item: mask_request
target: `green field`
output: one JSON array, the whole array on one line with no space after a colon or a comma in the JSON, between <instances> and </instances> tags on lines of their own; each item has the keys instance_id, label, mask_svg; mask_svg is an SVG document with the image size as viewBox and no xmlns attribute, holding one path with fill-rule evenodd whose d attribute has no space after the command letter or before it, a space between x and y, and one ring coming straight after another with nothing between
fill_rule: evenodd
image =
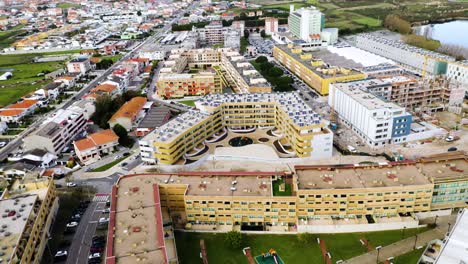
<instances>
[{"instance_id":1,"label":"green field","mask_svg":"<svg viewBox=\"0 0 468 264\"><path fill-rule=\"evenodd\" d=\"M26 32L26 31L22 29L23 25L19 25L12 28L12 29L0 32L0 49L7 48L17 40L16 37Z\"/></svg>"},{"instance_id":2,"label":"green field","mask_svg":"<svg viewBox=\"0 0 468 264\"><path fill-rule=\"evenodd\" d=\"M23 96L31 92L52 81L53 80L46 80L42 74L56 70L65 67L63 62L49 62L33 63L33 58L40 56L75 53L79 52L79 50L71 50L73 51L68 51L45 53L26 54L4 55L0 55L0 69L12 69L13 76L10 80L0 81L0 107L7 105L16 101Z\"/></svg>"},{"instance_id":3,"label":"green field","mask_svg":"<svg viewBox=\"0 0 468 264\"><path fill-rule=\"evenodd\" d=\"M364 238L368 239L372 246L384 246L399 241L402 237L406 238L428 230L426 227L419 229L407 229L404 235L401 231L390 231L363 233L337 234L311 234L309 240L304 242L299 240L297 235L243 235L243 241L240 249L234 249L225 243L225 233L202 233L180 232L176 232L176 242L180 264L196 264L200 263L199 254L200 250L199 245L200 238L205 240L209 263L226 264L242 264L247 263L247 259L243 254L241 248L251 247L253 257L259 255L273 248L279 254L285 263L296 263L321 264L324 262L318 245L316 241L316 236L324 240L328 250L331 254L333 263L341 259L345 260L366 253L367 249L360 243L359 239Z\"/></svg>"},{"instance_id":4,"label":"green field","mask_svg":"<svg viewBox=\"0 0 468 264\"><path fill-rule=\"evenodd\" d=\"M57 8L63 8L61 9L72 8L77 8L81 6L80 4L72 3L65 2L57 4Z\"/></svg>"}]
</instances>

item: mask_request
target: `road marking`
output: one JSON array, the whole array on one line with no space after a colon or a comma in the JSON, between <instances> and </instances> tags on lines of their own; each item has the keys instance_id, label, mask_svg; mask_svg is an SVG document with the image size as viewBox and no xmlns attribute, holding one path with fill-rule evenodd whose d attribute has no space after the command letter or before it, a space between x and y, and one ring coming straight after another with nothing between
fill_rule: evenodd
<instances>
[{"instance_id":1,"label":"road marking","mask_svg":"<svg viewBox=\"0 0 468 264\"><path fill-rule=\"evenodd\" d=\"M107 202L109 195L102 195L98 196L94 196L93 201L94 202Z\"/></svg>"},{"instance_id":2,"label":"road marking","mask_svg":"<svg viewBox=\"0 0 468 264\"><path fill-rule=\"evenodd\" d=\"M96 223L99 221L90 221L87 223L91 224Z\"/></svg>"}]
</instances>

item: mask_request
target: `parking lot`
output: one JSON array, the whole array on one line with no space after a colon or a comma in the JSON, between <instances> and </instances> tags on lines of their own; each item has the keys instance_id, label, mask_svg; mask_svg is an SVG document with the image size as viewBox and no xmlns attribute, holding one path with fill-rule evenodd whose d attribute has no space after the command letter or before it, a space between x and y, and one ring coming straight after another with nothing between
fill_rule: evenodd
<instances>
[{"instance_id":1,"label":"parking lot","mask_svg":"<svg viewBox=\"0 0 468 264\"><path fill-rule=\"evenodd\" d=\"M106 245L106 236L109 210L108 205L109 194L96 194L91 201L81 201L77 209L73 212L72 216L67 223L64 235L65 238L69 238L73 242L67 247L61 247L55 254L54 263L78 264L95 263L101 263Z\"/></svg>"},{"instance_id":2,"label":"parking lot","mask_svg":"<svg viewBox=\"0 0 468 264\"><path fill-rule=\"evenodd\" d=\"M258 56L262 55L266 56L270 56L272 53L272 49L274 46L274 41L270 39L266 39L261 37L259 33L250 33L249 37L249 41L251 45L256 47L258 54Z\"/></svg>"}]
</instances>

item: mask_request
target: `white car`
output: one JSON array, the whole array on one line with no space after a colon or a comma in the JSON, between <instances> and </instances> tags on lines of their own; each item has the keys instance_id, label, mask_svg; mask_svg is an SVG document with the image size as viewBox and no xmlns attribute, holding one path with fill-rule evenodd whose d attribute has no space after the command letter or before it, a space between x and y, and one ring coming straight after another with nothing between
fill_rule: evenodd
<instances>
[{"instance_id":1,"label":"white car","mask_svg":"<svg viewBox=\"0 0 468 264\"><path fill-rule=\"evenodd\" d=\"M108 218L102 217L104 218L100 218L99 221L100 224L104 224L109 222L109 218Z\"/></svg>"},{"instance_id":2,"label":"white car","mask_svg":"<svg viewBox=\"0 0 468 264\"><path fill-rule=\"evenodd\" d=\"M448 142L450 142L454 141L454 137L452 136L448 136L444 139Z\"/></svg>"},{"instance_id":3,"label":"white car","mask_svg":"<svg viewBox=\"0 0 468 264\"><path fill-rule=\"evenodd\" d=\"M76 222L71 222L67 224L66 227L68 228L72 228L78 226L78 223Z\"/></svg>"},{"instance_id":4,"label":"white car","mask_svg":"<svg viewBox=\"0 0 468 264\"><path fill-rule=\"evenodd\" d=\"M78 185L76 183L72 182L68 182L67 185L67 187L75 187Z\"/></svg>"},{"instance_id":5,"label":"white car","mask_svg":"<svg viewBox=\"0 0 468 264\"><path fill-rule=\"evenodd\" d=\"M110 213L110 208L106 208L101 212L106 213Z\"/></svg>"},{"instance_id":6,"label":"white car","mask_svg":"<svg viewBox=\"0 0 468 264\"><path fill-rule=\"evenodd\" d=\"M114 160L117 160L121 158L120 155L118 155L114 157Z\"/></svg>"},{"instance_id":7,"label":"white car","mask_svg":"<svg viewBox=\"0 0 468 264\"><path fill-rule=\"evenodd\" d=\"M57 251L57 254L56 252L55 257L61 257L69 255L68 254L68 252L66 251Z\"/></svg>"},{"instance_id":8,"label":"white car","mask_svg":"<svg viewBox=\"0 0 468 264\"><path fill-rule=\"evenodd\" d=\"M99 253L93 253L95 254L90 254L88 258L90 259L101 258L101 254Z\"/></svg>"}]
</instances>

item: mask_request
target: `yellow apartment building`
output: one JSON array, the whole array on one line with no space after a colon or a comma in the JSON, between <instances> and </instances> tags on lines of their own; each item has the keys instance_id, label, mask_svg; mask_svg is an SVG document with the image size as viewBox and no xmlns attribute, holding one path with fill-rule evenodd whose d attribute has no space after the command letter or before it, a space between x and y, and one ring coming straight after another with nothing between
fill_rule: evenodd
<instances>
[{"instance_id":1,"label":"yellow apartment building","mask_svg":"<svg viewBox=\"0 0 468 264\"><path fill-rule=\"evenodd\" d=\"M160 97L171 98L180 98L186 96L195 96L204 95L210 93L222 93L223 85L221 78L217 73L206 71L195 74L188 73L178 74L162 74L158 79L156 92Z\"/></svg>"},{"instance_id":2,"label":"yellow apartment building","mask_svg":"<svg viewBox=\"0 0 468 264\"><path fill-rule=\"evenodd\" d=\"M336 82L345 82L365 79L366 77L364 73L355 70L342 67L331 66L327 66L322 59L314 56L314 52L304 52L301 48L295 47L291 44L287 45L276 45L272 50L274 58L314 89L322 95L327 95L329 92L329 84Z\"/></svg>"},{"instance_id":3,"label":"yellow apartment building","mask_svg":"<svg viewBox=\"0 0 468 264\"><path fill-rule=\"evenodd\" d=\"M400 217L410 217L415 213L446 209L464 208L468 199L467 189L468 173L468 155L458 152L412 161L395 162L361 165L294 166L295 172L182 172L170 174L155 174L123 176L118 185L122 189L122 182L131 181L131 187L140 189L157 185L160 197L160 206L178 220L178 224L186 224L195 229L200 225L215 225L229 231L235 225L260 227L262 231L272 226L287 226L306 225L312 221L347 220L362 223L372 223L370 218L383 222L399 221ZM452 186L443 195L437 187L445 184ZM287 185L291 186L290 192L280 192ZM118 196L119 200L125 200L127 196ZM129 190L126 186L121 192ZM443 200L436 200L443 196Z\"/></svg>"},{"instance_id":4,"label":"yellow apartment building","mask_svg":"<svg viewBox=\"0 0 468 264\"><path fill-rule=\"evenodd\" d=\"M38 179L34 177L20 180L16 180L10 188L4 192L0 200L0 225L1 229L0 240L2 258L10 261L6 263L12 263L31 264L40 263L48 240L50 227L54 220L59 206L58 199L56 195L54 182L52 178L44 178Z\"/></svg>"},{"instance_id":5,"label":"yellow apartment building","mask_svg":"<svg viewBox=\"0 0 468 264\"><path fill-rule=\"evenodd\" d=\"M269 127L274 128L274 133L281 138L277 143L279 149L290 156L299 158L314 157L326 158L332 156L332 149L333 135L319 115L311 110L296 93L277 93L273 94L211 94L197 101L196 105L200 112L191 112L185 113L174 119L147 135L139 141L141 154L144 161L153 164L175 164L187 153L213 135L225 128L235 131L248 132L259 127Z\"/></svg>"}]
</instances>

